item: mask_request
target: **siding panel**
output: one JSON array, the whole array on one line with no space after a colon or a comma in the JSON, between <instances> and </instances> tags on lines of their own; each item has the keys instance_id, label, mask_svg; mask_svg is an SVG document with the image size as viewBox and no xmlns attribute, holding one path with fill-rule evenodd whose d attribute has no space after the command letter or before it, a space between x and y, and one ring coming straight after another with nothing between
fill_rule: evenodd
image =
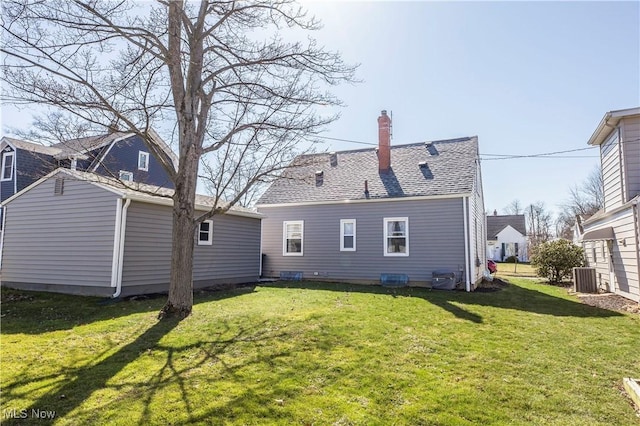
<instances>
[{"instance_id":1,"label":"siding panel","mask_svg":"<svg viewBox=\"0 0 640 426\"><path fill-rule=\"evenodd\" d=\"M456 271L463 276L465 263L464 254L463 209L461 198L439 200L381 202L287 207L259 207L259 211L267 216L263 221L263 252L266 256L263 272L264 276L277 277L281 271L303 271L306 278L379 282L380 273L404 273L409 275L412 282L431 282L431 273L437 269L448 268ZM384 257L383 252L383 221L384 217L409 217L409 257ZM304 220L304 256L283 256L283 221ZM356 252L340 252L340 219L356 219Z\"/></svg>"},{"instance_id":2,"label":"siding panel","mask_svg":"<svg viewBox=\"0 0 640 426\"><path fill-rule=\"evenodd\" d=\"M157 291L167 291L170 279L171 257L172 216L171 207L134 202L129 207L125 240L123 272L123 288L137 286L155 287ZM230 215L213 217L213 246L195 246L193 281L209 281L213 283L257 281L259 275L260 253L260 220Z\"/></svg>"},{"instance_id":3,"label":"siding panel","mask_svg":"<svg viewBox=\"0 0 640 426\"><path fill-rule=\"evenodd\" d=\"M640 117L628 118L623 119L621 124L622 132L625 166L625 175L627 180L626 184L627 190L627 201L640 194Z\"/></svg>"},{"instance_id":4,"label":"siding panel","mask_svg":"<svg viewBox=\"0 0 640 426\"><path fill-rule=\"evenodd\" d=\"M86 182L65 179L63 196L53 196L55 179L51 179L37 186L8 204L2 261L2 279L7 282L80 286L110 286L117 196Z\"/></svg>"},{"instance_id":5,"label":"siding panel","mask_svg":"<svg viewBox=\"0 0 640 426\"><path fill-rule=\"evenodd\" d=\"M613 131L611 134L601 146L601 156L602 170L604 185L605 210L609 210L622 205L622 183L620 167L620 157L618 147L618 136L617 131Z\"/></svg>"}]
</instances>

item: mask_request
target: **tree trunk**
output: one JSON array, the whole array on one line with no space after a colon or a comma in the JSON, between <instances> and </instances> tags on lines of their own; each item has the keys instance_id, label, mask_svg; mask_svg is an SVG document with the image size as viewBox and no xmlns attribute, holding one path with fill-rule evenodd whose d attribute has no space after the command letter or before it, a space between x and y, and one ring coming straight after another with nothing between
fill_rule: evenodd
<instances>
[{"instance_id":1,"label":"tree trunk","mask_svg":"<svg viewBox=\"0 0 640 426\"><path fill-rule=\"evenodd\" d=\"M193 263L195 224L194 220L195 210L195 195L197 183L198 160L190 162L188 159L182 163L183 167L175 182L176 186L173 199L172 260L169 293L167 302L159 314L159 318L176 317L182 319L190 315L193 303ZM196 150L193 145L188 148L187 158L194 155Z\"/></svg>"}]
</instances>

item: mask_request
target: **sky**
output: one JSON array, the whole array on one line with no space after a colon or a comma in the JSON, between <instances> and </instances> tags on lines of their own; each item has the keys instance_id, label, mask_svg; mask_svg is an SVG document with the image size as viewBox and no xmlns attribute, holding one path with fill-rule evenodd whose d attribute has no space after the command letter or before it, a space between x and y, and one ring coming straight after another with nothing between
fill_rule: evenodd
<instances>
[{"instance_id":1,"label":"sky","mask_svg":"<svg viewBox=\"0 0 640 426\"><path fill-rule=\"evenodd\" d=\"M554 212L568 197L569 187L581 184L599 164L598 149L563 154L588 158L535 158L492 160L490 154L528 155L583 148L606 112L640 106L640 2L304 2L308 9L324 22L323 30L314 35L329 49L340 51L347 62L362 64L357 72L362 84L338 88L334 91L345 103L340 120L332 124L324 136L377 143L377 118L383 108L393 112L393 145L476 135L479 139L486 211L501 213L516 198L524 205L541 201ZM364 145L330 141L329 150L358 149Z\"/></svg>"},{"instance_id":2,"label":"sky","mask_svg":"<svg viewBox=\"0 0 640 426\"><path fill-rule=\"evenodd\" d=\"M341 118L329 126L323 137L377 144L377 118L383 108L393 113L393 145L478 135L481 157L486 212L504 213L504 208L517 198L523 206L541 201L554 213L568 197L569 188L580 184L599 164L597 148L564 154L562 158L491 159L500 154L527 155L588 148L587 141L606 112L640 106L640 2L387 2L344 1L328 2L304 1L302 5L323 22L323 28L311 35L328 49L340 51L346 63L360 63L357 76L361 83L331 89L346 105L340 109ZM27 111L18 111L5 105L2 109L2 134L7 134L7 125L26 128L32 119ZM366 145L326 139L327 143L318 149L332 151L362 148Z\"/></svg>"}]
</instances>

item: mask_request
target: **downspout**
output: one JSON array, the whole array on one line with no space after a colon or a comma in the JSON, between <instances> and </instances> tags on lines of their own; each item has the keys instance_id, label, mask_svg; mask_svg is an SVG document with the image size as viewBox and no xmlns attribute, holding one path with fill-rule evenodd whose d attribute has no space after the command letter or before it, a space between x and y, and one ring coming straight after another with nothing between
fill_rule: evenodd
<instances>
[{"instance_id":1,"label":"downspout","mask_svg":"<svg viewBox=\"0 0 640 426\"><path fill-rule=\"evenodd\" d=\"M259 278L262 278L263 270L263 232L262 219L260 219L260 244L259 257L260 255L259 264Z\"/></svg>"},{"instance_id":2,"label":"downspout","mask_svg":"<svg viewBox=\"0 0 640 426\"><path fill-rule=\"evenodd\" d=\"M116 287L115 293L111 297L116 298L120 296L121 292L122 282L123 262L124 246L126 230L127 211L132 199L126 199L124 206L120 209L119 207L116 217L116 227L115 238L117 242L114 239L114 261L112 264L112 287ZM122 199L118 199L118 206L122 206Z\"/></svg>"},{"instance_id":3,"label":"downspout","mask_svg":"<svg viewBox=\"0 0 640 426\"><path fill-rule=\"evenodd\" d=\"M116 201L116 211L114 232L113 253L112 260L111 283L110 287L117 287L117 276L119 257L119 250L120 234L122 211L122 198L118 198Z\"/></svg>"},{"instance_id":4,"label":"downspout","mask_svg":"<svg viewBox=\"0 0 640 426\"><path fill-rule=\"evenodd\" d=\"M466 283L465 288L467 292L471 292L470 279L470 268L469 253L470 251L468 234L469 236L468 222L467 201L468 197L462 197L463 205L463 210L464 232L464 239L465 261L465 267Z\"/></svg>"},{"instance_id":5,"label":"downspout","mask_svg":"<svg viewBox=\"0 0 640 426\"><path fill-rule=\"evenodd\" d=\"M636 262L637 270L640 271L640 218L638 210L638 203L640 200L636 199L633 203L632 208L634 221L634 225L636 245Z\"/></svg>"}]
</instances>

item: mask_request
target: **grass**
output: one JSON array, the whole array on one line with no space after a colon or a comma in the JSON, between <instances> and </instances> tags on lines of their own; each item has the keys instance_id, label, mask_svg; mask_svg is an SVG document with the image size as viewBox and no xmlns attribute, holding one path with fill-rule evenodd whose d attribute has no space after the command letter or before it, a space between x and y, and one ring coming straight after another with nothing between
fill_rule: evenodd
<instances>
[{"instance_id":1,"label":"grass","mask_svg":"<svg viewBox=\"0 0 640 426\"><path fill-rule=\"evenodd\" d=\"M157 298L107 303L100 299L2 290L1 370L0 375L3 424L21 423L8 417L25 413L34 421L32 409L55 411L55 424L141 424L279 424L320 425L419 424L465 425L490 424L624 425L639 424L637 415L622 390L622 377L639 376L640 317L603 310L579 303L562 288L543 285L523 278L512 278L512 284L500 291L467 293L301 282L197 294L193 315L182 322L158 322L155 318L165 299Z\"/></svg>"}]
</instances>

